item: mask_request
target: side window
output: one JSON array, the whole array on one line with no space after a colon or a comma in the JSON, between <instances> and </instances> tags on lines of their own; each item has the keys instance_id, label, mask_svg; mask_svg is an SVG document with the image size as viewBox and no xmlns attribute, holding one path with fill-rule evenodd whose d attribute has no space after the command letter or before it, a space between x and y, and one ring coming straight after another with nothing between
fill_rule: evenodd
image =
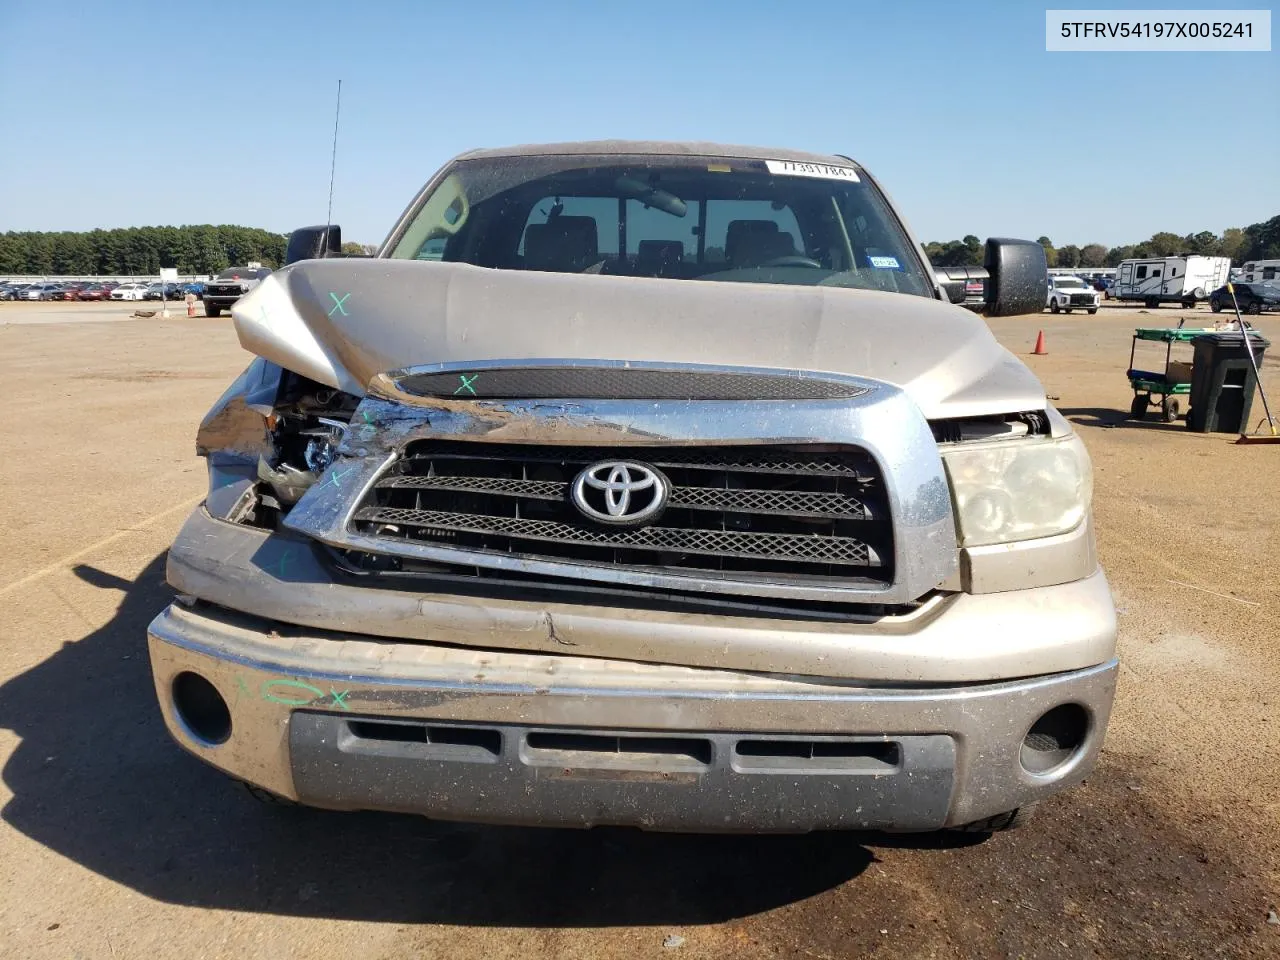
<instances>
[{"instance_id":1,"label":"side window","mask_svg":"<svg viewBox=\"0 0 1280 960\"><path fill-rule=\"evenodd\" d=\"M1162 268L1153 268L1151 275L1152 278L1158 278L1162 276Z\"/></svg>"},{"instance_id":2,"label":"side window","mask_svg":"<svg viewBox=\"0 0 1280 960\"><path fill-rule=\"evenodd\" d=\"M1139 280L1144 280L1147 276L1147 266L1145 264L1137 266L1136 279Z\"/></svg>"},{"instance_id":3,"label":"side window","mask_svg":"<svg viewBox=\"0 0 1280 960\"><path fill-rule=\"evenodd\" d=\"M1276 267L1267 267L1263 269L1262 276L1262 280L1273 280L1276 276Z\"/></svg>"},{"instance_id":4,"label":"side window","mask_svg":"<svg viewBox=\"0 0 1280 960\"><path fill-rule=\"evenodd\" d=\"M705 260L709 263L744 260L749 246L763 250L765 243L769 245L768 253L778 256L805 252L797 219L788 205L775 210L772 202L764 200L709 200L707 204L707 219ZM766 235L771 235L767 241L759 240ZM784 249L790 240L790 251Z\"/></svg>"}]
</instances>

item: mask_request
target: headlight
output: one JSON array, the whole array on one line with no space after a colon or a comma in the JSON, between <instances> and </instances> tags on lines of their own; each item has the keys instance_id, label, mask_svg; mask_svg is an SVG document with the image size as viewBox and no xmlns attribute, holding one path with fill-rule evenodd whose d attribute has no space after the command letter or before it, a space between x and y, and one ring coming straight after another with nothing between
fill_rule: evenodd
<instances>
[{"instance_id":1,"label":"headlight","mask_svg":"<svg viewBox=\"0 0 1280 960\"><path fill-rule=\"evenodd\" d=\"M966 547L1038 538L1063 533L1075 528L1087 515L1092 495L1092 467L1083 442L1075 434L1058 440L1019 440L942 450L942 454L952 490L960 542Z\"/></svg>"}]
</instances>

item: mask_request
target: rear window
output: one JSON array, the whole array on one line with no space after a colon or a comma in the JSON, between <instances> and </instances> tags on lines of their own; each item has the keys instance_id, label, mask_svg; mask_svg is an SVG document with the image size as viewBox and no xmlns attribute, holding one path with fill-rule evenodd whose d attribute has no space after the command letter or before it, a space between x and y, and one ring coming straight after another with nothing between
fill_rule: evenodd
<instances>
[{"instance_id":1,"label":"rear window","mask_svg":"<svg viewBox=\"0 0 1280 960\"><path fill-rule=\"evenodd\" d=\"M851 164L841 167L734 158L647 156L538 156L458 161L420 204L393 244L392 258L462 262L495 269L633 276L672 279L858 287L933 297L933 289L910 242L879 191Z\"/></svg>"}]
</instances>

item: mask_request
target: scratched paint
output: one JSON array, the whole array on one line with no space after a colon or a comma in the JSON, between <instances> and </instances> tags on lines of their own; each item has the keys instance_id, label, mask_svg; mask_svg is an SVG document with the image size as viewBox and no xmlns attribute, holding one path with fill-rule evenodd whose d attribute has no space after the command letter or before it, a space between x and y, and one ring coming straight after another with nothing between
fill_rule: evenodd
<instances>
[{"instance_id":1,"label":"scratched paint","mask_svg":"<svg viewBox=\"0 0 1280 960\"><path fill-rule=\"evenodd\" d=\"M330 705L348 712L351 708L347 703L350 691L346 689L339 691L330 686L327 693L318 687L303 681L286 678L274 678L262 682L258 690L263 700L274 703L291 706L317 706Z\"/></svg>"}]
</instances>

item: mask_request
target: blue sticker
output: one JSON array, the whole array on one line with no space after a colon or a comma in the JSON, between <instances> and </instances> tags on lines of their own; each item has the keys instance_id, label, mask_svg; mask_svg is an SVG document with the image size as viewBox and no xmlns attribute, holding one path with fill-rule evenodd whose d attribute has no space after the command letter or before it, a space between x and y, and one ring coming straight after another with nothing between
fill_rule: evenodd
<instances>
[{"instance_id":1,"label":"blue sticker","mask_svg":"<svg viewBox=\"0 0 1280 960\"><path fill-rule=\"evenodd\" d=\"M901 269L898 261L895 257L889 256L871 256L869 255L867 259L873 268L882 269L891 269L896 270Z\"/></svg>"}]
</instances>

